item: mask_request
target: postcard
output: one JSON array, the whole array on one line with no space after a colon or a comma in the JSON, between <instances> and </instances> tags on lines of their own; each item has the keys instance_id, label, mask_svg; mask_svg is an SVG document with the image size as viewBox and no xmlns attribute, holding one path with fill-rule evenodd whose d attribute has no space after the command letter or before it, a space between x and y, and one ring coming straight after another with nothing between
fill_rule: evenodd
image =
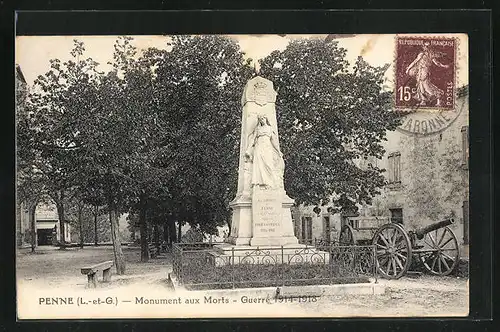
<instances>
[{"instance_id":1,"label":"postcard","mask_svg":"<svg viewBox=\"0 0 500 332\"><path fill-rule=\"evenodd\" d=\"M329 35L228 35L16 36L16 242L17 319L328 317L434 317L469 315L469 160L468 35L447 33Z\"/></svg>"}]
</instances>

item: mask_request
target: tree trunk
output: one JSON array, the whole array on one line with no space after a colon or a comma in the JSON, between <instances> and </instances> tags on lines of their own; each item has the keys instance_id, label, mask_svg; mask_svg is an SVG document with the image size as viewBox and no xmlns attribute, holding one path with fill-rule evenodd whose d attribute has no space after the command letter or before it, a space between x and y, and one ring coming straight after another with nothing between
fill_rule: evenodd
<instances>
[{"instance_id":1,"label":"tree trunk","mask_svg":"<svg viewBox=\"0 0 500 332\"><path fill-rule=\"evenodd\" d=\"M168 219L164 221L163 228L163 238L166 244L169 245L170 245L171 241L170 231Z\"/></svg>"},{"instance_id":2,"label":"tree trunk","mask_svg":"<svg viewBox=\"0 0 500 332\"><path fill-rule=\"evenodd\" d=\"M98 207L96 204L94 211L94 245L97 246L98 246Z\"/></svg>"},{"instance_id":3,"label":"tree trunk","mask_svg":"<svg viewBox=\"0 0 500 332\"><path fill-rule=\"evenodd\" d=\"M147 262L149 259L148 236L146 216L147 211L146 210L146 206L145 202L141 200L140 206L139 217L140 238L141 248L141 262Z\"/></svg>"},{"instance_id":4,"label":"tree trunk","mask_svg":"<svg viewBox=\"0 0 500 332\"><path fill-rule=\"evenodd\" d=\"M82 205L78 207L78 222L79 226L80 244L80 248L84 249L84 241L83 226L83 222L82 215L83 205Z\"/></svg>"},{"instance_id":5,"label":"tree trunk","mask_svg":"<svg viewBox=\"0 0 500 332\"><path fill-rule=\"evenodd\" d=\"M231 234L232 224L232 212L230 209L228 212L227 225L228 223L228 236L232 235Z\"/></svg>"},{"instance_id":6,"label":"tree trunk","mask_svg":"<svg viewBox=\"0 0 500 332\"><path fill-rule=\"evenodd\" d=\"M170 235L171 243L172 244L177 242L176 234L175 223L173 219L171 218L170 217L168 222L169 224L169 231Z\"/></svg>"},{"instance_id":7,"label":"tree trunk","mask_svg":"<svg viewBox=\"0 0 500 332\"><path fill-rule=\"evenodd\" d=\"M155 245L156 249L157 247L158 253L160 250L160 237L159 226L156 224L154 224L153 227L153 237Z\"/></svg>"},{"instance_id":8,"label":"tree trunk","mask_svg":"<svg viewBox=\"0 0 500 332\"><path fill-rule=\"evenodd\" d=\"M135 229L132 229L134 230L130 231L131 242L134 243L136 242L136 236Z\"/></svg>"},{"instance_id":9,"label":"tree trunk","mask_svg":"<svg viewBox=\"0 0 500 332\"><path fill-rule=\"evenodd\" d=\"M56 203L57 210L60 223L60 249L65 249L66 245L65 232L65 217L64 204L61 202L57 202L59 203Z\"/></svg>"},{"instance_id":10,"label":"tree trunk","mask_svg":"<svg viewBox=\"0 0 500 332\"><path fill-rule=\"evenodd\" d=\"M109 214L111 226L111 235L113 244L113 248L115 261L116 270L118 275L121 275L125 274L125 261L121 245L121 242L119 234L119 223L116 208L113 204L109 204Z\"/></svg>"},{"instance_id":11,"label":"tree trunk","mask_svg":"<svg viewBox=\"0 0 500 332\"><path fill-rule=\"evenodd\" d=\"M182 232L181 234L182 229L182 225L180 221L178 223L178 229L177 242L180 243L181 241L181 240Z\"/></svg>"},{"instance_id":12,"label":"tree trunk","mask_svg":"<svg viewBox=\"0 0 500 332\"><path fill-rule=\"evenodd\" d=\"M29 206L29 219L31 235L31 252L35 252L35 249L37 245L37 239L36 218L36 204L33 204Z\"/></svg>"}]
</instances>

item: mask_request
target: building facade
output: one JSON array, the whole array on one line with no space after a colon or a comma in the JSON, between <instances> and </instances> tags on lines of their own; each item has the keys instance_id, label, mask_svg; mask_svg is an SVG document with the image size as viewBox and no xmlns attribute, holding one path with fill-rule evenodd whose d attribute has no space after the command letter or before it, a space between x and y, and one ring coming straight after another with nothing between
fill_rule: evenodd
<instances>
[{"instance_id":1,"label":"building facade","mask_svg":"<svg viewBox=\"0 0 500 332\"><path fill-rule=\"evenodd\" d=\"M41 203L37 205L35 212L35 240L36 238L35 246L48 245L54 245L61 239L59 219L55 205L50 203ZM18 247L22 247L31 246L31 240L32 236L29 217L29 210L24 203L18 203L17 228L17 241ZM71 242L71 233L72 231L70 223L65 223L65 239L67 242Z\"/></svg>"},{"instance_id":2,"label":"building facade","mask_svg":"<svg viewBox=\"0 0 500 332\"><path fill-rule=\"evenodd\" d=\"M359 166L364 168L364 163L373 163L385 170L387 184L370 206L358 206L357 215L384 217L391 221L400 223L408 230L424 226L451 217L456 221L451 227L458 239L462 256L468 256L469 232L469 184L468 161L469 156L468 103L468 95L465 91L459 99L465 98L465 105L456 119L446 129L431 135L413 135L397 131L389 131L384 146L386 152L382 159L375 159L364 161ZM328 206L322 208L319 214L313 213L313 207L301 206L293 212L296 236L303 242L310 242L316 239L338 241L341 227L347 215L331 214L327 211Z\"/></svg>"}]
</instances>

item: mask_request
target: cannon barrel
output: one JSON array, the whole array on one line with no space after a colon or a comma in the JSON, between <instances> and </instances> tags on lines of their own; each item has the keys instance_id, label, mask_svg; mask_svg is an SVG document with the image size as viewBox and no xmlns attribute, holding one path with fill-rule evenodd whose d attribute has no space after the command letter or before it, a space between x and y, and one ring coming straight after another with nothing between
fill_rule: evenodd
<instances>
[{"instance_id":1,"label":"cannon barrel","mask_svg":"<svg viewBox=\"0 0 500 332\"><path fill-rule=\"evenodd\" d=\"M450 225L454 223L454 219L450 218L427 226L425 227L419 228L415 230L415 235L416 233L417 238L421 240L425 235L426 234L433 231Z\"/></svg>"}]
</instances>

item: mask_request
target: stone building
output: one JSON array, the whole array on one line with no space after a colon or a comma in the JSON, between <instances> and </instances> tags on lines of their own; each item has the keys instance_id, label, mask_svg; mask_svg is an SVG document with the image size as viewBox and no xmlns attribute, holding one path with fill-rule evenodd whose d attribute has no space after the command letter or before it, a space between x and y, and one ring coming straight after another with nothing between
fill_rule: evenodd
<instances>
[{"instance_id":1,"label":"stone building","mask_svg":"<svg viewBox=\"0 0 500 332\"><path fill-rule=\"evenodd\" d=\"M35 212L36 238L36 246L45 245L52 245L56 243L60 240L60 227L58 214L54 204L46 203L41 203L37 205ZM18 209L18 214L17 218L18 222L18 247L31 246L31 231L29 219L29 212L24 203L20 203ZM69 223L65 223L65 238L67 242L71 242L71 227Z\"/></svg>"},{"instance_id":2,"label":"stone building","mask_svg":"<svg viewBox=\"0 0 500 332\"><path fill-rule=\"evenodd\" d=\"M375 197L371 206L358 206L357 215L386 217L393 222L402 223L407 230L431 224L452 216L456 222L451 227L458 239L463 257L468 255L469 219L469 187L468 166L469 148L468 135L468 93L463 88L458 103L464 105L456 119L445 129L432 135L412 135L398 130L387 132L387 141L383 143L386 152L383 158L364 161L359 166L363 167L370 162L385 170L387 184L379 196ZM302 206L294 210L295 235L304 243L315 239L330 240L338 240L341 227L348 216L328 213L327 207L322 207L320 213L316 214L310 206Z\"/></svg>"}]
</instances>

